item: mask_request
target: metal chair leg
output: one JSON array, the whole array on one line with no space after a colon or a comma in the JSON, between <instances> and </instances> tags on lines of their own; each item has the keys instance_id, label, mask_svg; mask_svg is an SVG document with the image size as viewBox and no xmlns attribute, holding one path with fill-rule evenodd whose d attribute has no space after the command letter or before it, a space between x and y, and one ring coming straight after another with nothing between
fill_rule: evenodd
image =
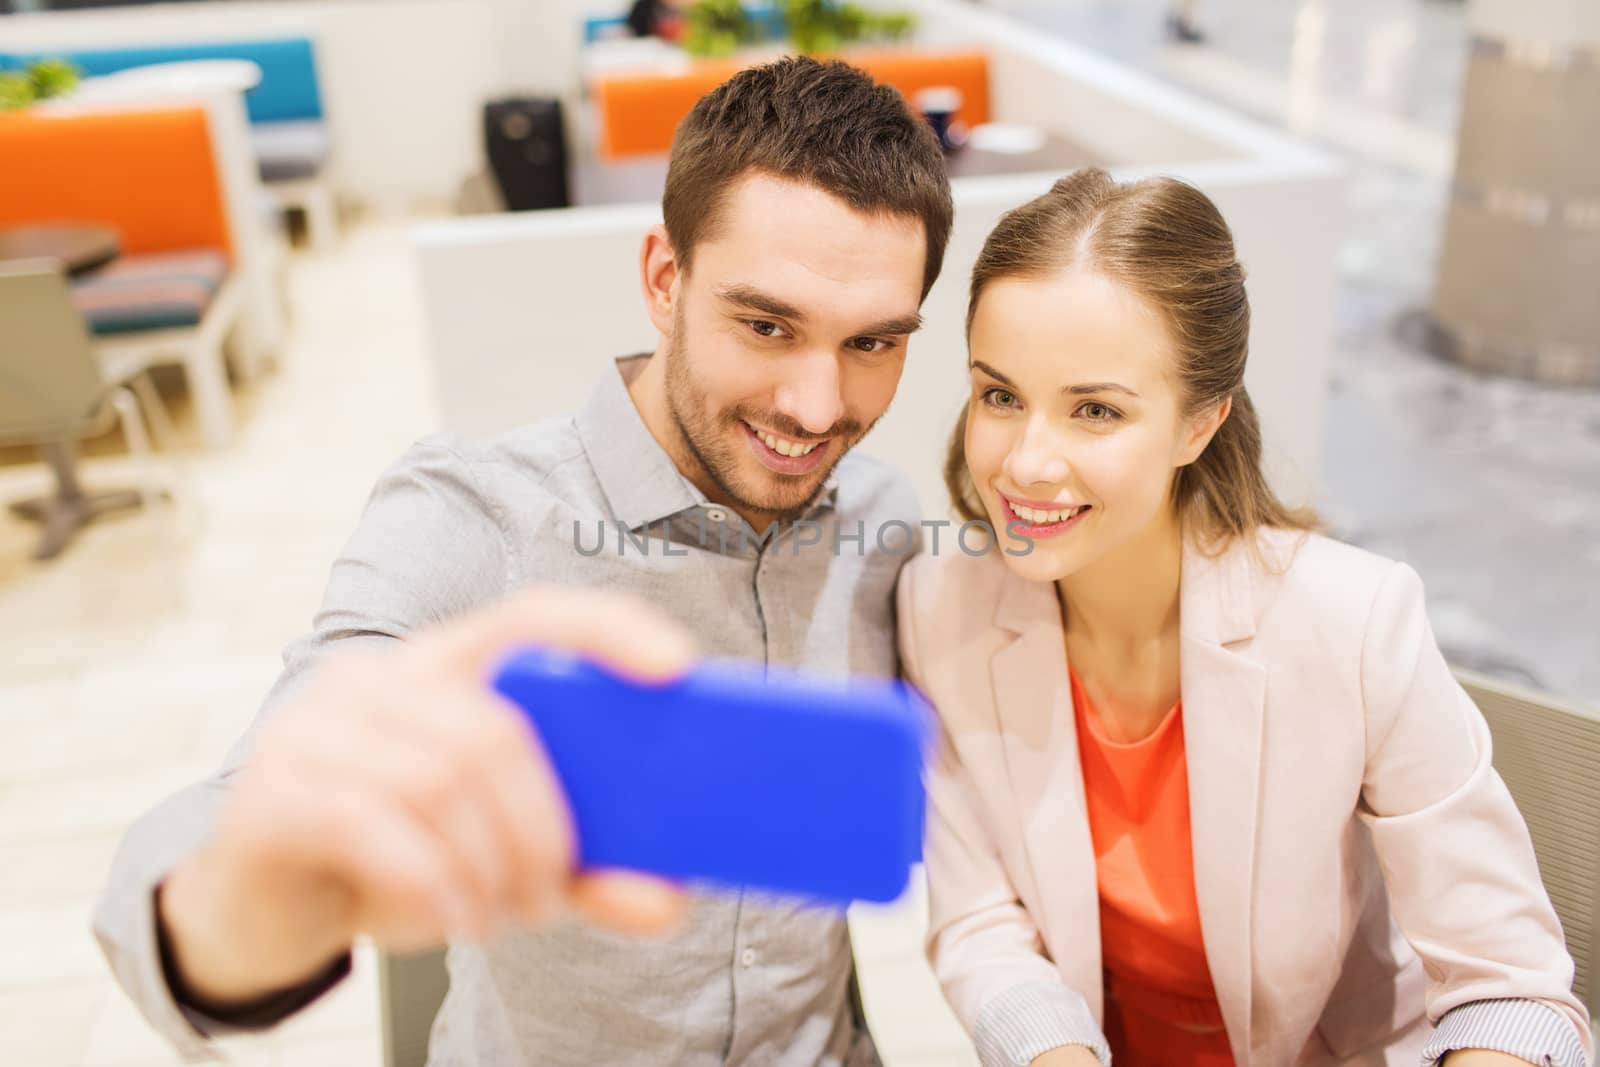
<instances>
[{"instance_id":1,"label":"metal chair leg","mask_svg":"<svg viewBox=\"0 0 1600 1067\"><path fill-rule=\"evenodd\" d=\"M84 526L103 515L139 508L144 502L143 495L137 491L119 490L89 494L84 492L76 474L74 441L47 442L40 447L57 478L56 492L48 497L20 501L10 505L12 511L22 517L42 522L44 530L33 554L35 560L48 560L57 557Z\"/></svg>"},{"instance_id":2,"label":"metal chair leg","mask_svg":"<svg viewBox=\"0 0 1600 1067\"><path fill-rule=\"evenodd\" d=\"M133 377L128 383L143 410L156 446L164 451L173 449L177 442L176 428L147 370Z\"/></svg>"},{"instance_id":3,"label":"metal chair leg","mask_svg":"<svg viewBox=\"0 0 1600 1067\"><path fill-rule=\"evenodd\" d=\"M138 492L145 508L150 511L159 503L172 501L170 487L163 486L158 488L152 485L152 450L138 402L133 393L124 387L111 391L108 402L117 412L130 454L138 457L142 469Z\"/></svg>"}]
</instances>

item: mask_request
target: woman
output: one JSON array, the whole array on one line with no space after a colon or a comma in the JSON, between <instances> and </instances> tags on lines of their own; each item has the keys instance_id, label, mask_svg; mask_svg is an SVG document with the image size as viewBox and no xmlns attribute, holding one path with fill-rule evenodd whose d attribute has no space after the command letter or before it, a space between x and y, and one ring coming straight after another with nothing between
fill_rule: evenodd
<instances>
[{"instance_id":1,"label":"woman","mask_svg":"<svg viewBox=\"0 0 1600 1067\"><path fill-rule=\"evenodd\" d=\"M1592 1051L1585 1010L1569 991L1574 971L1519 814L1492 766L1486 724L1447 670L1427 624L1421 585L1411 569L1315 535L1313 517L1282 505L1262 476L1258 422L1243 384L1249 309L1230 233L1211 201L1171 179L1119 185L1095 170L1079 172L999 222L974 269L968 319L971 393L945 469L958 510L1000 532L991 552L917 558L902 576L899 612L905 668L941 712L941 755L929 781L930 956L944 989L987 1064L1092 1065L1115 1054L1117 1067L1360 1065L1583 1065Z\"/></svg>"}]
</instances>

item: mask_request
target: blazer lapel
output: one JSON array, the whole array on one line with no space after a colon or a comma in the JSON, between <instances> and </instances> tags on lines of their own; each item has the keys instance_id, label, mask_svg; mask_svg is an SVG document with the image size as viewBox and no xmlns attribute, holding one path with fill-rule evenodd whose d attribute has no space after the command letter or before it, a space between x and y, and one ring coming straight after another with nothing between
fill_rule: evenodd
<instances>
[{"instance_id":1,"label":"blazer lapel","mask_svg":"<svg viewBox=\"0 0 1600 1067\"><path fill-rule=\"evenodd\" d=\"M1181 680L1196 889L1206 956L1237 1064L1251 1062L1252 896L1266 682L1266 669L1245 654L1255 630L1249 545L1239 543L1215 560L1186 548L1181 581Z\"/></svg>"},{"instance_id":2,"label":"blazer lapel","mask_svg":"<svg viewBox=\"0 0 1600 1067\"><path fill-rule=\"evenodd\" d=\"M990 657L991 678L1010 782L1034 880L1034 919L1063 978L1085 996L1097 1020L1103 1018L1098 892L1093 848L1088 826L1060 612L1053 584L1028 582L1006 574L995 623L1016 636Z\"/></svg>"}]
</instances>

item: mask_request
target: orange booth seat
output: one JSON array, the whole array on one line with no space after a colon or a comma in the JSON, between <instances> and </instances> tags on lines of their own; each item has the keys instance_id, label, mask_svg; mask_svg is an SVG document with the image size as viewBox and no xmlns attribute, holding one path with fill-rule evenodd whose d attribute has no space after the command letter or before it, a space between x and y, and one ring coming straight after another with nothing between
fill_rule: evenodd
<instances>
[{"instance_id":1,"label":"orange booth seat","mask_svg":"<svg viewBox=\"0 0 1600 1067\"><path fill-rule=\"evenodd\" d=\"M197 107L143 111L91 111L30 109L0 114L0 225L54 222L91 222L108 225L118 231L123 255L201 249L233 251L222 189L205 110Z\"/></svg>"},{"instance_id":2,"label":"orange booth seat","mask_svg":"<svg viewBox=\"0 0 1600 1067\"><path fill-rule=\"evenodd\" d=\"M676 126L700 98L746 65L731 60L697 62L688 72L672 74L624 72L599 76L591 86L599 119L599 155L605 159L669 152ZM896 51L852 53L842 58L870 73L877 81L894 86L910 101L921 89L949 86L961 91L964 103L956 118L970 126L990 121L987 55L980 51Z\"/></svg>"},{"instance_id":3,"label":"orange booth seat","mask_svg":"<svg viewBox=\"0 0 1600 1067\"><path fill-rule=\"evenodd\" d=\"M199 324L227 277L232 244L217 161L214 157L207 115L200 107L174 109L89 111L38 109L0 114L0 225L81 221L108 226L118 232L120 256L107 267L73 282L73 296L94 334L126 334Z\"/></svg>"}]
</instances>

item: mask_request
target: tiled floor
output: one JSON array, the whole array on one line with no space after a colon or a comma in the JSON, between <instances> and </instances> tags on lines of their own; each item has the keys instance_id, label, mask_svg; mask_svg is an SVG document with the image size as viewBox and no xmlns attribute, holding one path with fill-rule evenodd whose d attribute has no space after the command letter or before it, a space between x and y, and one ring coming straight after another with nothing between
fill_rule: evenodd
<instances>
[{"instance_id":1,"label":"tiled floor","mask_svg":"<svg viewBox=\"0 0 1600 1067\"><path fill-rule=\"evenodd\" d=\"M304 626L375 474L431 423L415 292L399 224L357 226L334 254L297 257L291 274L296 338L279 373L240 393L242 438L225 453L182 452L174 467L175 507L91 529L56 565L28 563L33 530L0 513L0 946L0 1064L34 1067L150 1067L177 1062L115 989L88 934L87 913L123 827L164 793L210 768L241 730L277 669L277 649ZM1352 159L1351 235L1343 252L1324 508L1345 536L1414 562L1428 582L1435 626L1454 657L1600 704L1600 669L1591 614L1600 572L1600 398L1478 378L1424 357L1396 339L1396 319L1426 301L1441 216L1463 36L1459 5L1445 0L1354 0L1338 3L1208 0L1201 8L1213 41L1202 49L1167 49L1158 40L1161 0L1005 0L996 6L1332 145ZM866 999L891 1067L948 1067L973 1060L917 955L918 901L900 910L858 913ZM364 955L352 983L270 1039L228 1044L240 1064L374 1066L379 1061L374 970ZM44 490L44 469L0 452L0 501ZM133 479L128 460L108 455L87 461L92 485Z\"/></svg>"},{"instance_id":2,"label":"tiled floor","mask_svg":"<svg viewBox=\"0 0 1600 1067\"><path fill-rule=\"evenodd\" d=\"M53 566L28 562L34 531L0 511L0 851L0 1061L18 1067L153 1067L178 1061L115 988L89 932L88 913L120 835L132 817L178 786L209 771L240 732L278 669L278 648L305 625L320 595L329 561L349 531L376 473L429 424L412 282L400 226L359 227L331 257L298 257L292 275L297 337L279 373L240 393L241 439L222 454L183 451L166 474L174 479L175 507L94 527ZM229 1041L227 1051L242 1065L374 1066L380 1062L375 981L370 959L362 955L355 979L269 1040ZM0 500L43 491L48 478L37 464L0 466ZM124 458L95 458L85 464L91 486L131 481L140 473Z\"/></svg>"}]
</instances>

